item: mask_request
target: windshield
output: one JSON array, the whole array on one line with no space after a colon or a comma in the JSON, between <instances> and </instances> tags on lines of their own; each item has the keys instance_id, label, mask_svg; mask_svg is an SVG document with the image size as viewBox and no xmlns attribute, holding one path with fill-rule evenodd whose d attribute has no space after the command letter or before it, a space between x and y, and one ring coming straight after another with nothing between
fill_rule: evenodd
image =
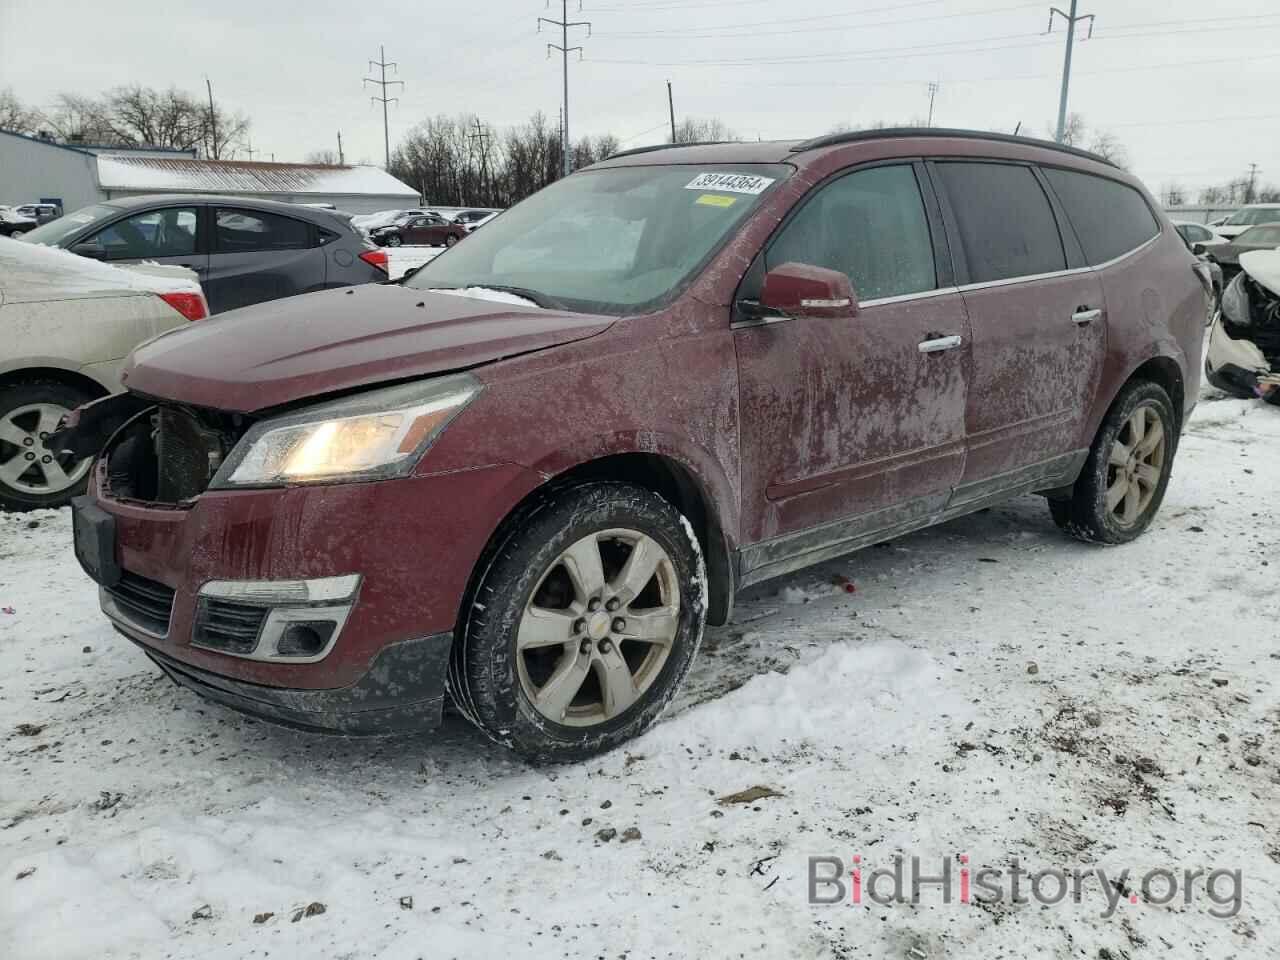
<instances>
[{"instance_id":1,"label":"windshield","mask_svg":"<svg viewBox=\"0 0 1280 960\"><path fill-rule=\"evenodd\" d=\"M1228 219L1225 224L1230 226L1241 225L1252 225L1280 221L1280 207L1266 207L1239 210Z\"/></svg>"},{"instance_id":2,"label":"windshield","mask_svg":"<svg viewBox=\"0 0 1280 960\"><path fill-rule=\"evenodd\" d=\"M37 243L52 246L59 246L64 239L78 232L89 223L102 218L119 214L120 208L103 204L95 204L83 208L28 232L22 237L26 242Z\"/></svg>"},{"instance_id":3,"label":"windshield","mask_svg":"<svg viewBox=\"0 0 1280 960\"><path fill-rule=\"evenodd\" d=\"M582 172L557 182L536 193L419 270L405 285L418 289L482 287L514 289L566 309L620 315L652 309L675 296L753 210L769 188L792 172L786 165L740 164L704 166L681 165L620 167Z\"/></svg>"}]
</instances>

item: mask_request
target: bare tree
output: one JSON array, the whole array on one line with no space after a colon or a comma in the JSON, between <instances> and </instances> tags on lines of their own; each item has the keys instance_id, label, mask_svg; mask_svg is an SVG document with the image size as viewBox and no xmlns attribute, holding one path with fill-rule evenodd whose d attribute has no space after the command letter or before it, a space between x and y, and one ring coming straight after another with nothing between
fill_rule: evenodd
<instances>
[{"instance_id":1,"label":"bare tree","mask_svg":"<svg viewBox=\"0 0 1280 960\"><path fill-rule=\"evenodd\" d=\"M1186 193L1182 186L1176 183L1171 182L1164 185L1161 191L1162 200L1164 207L1176 207L1186 204Z\"/></svg>"},{"instance_id":2,"label":"bare tree","mask_svg":"<svg viewBox=\"0 0 1280 960\"><path fill-rule=\"evenodd\" d=\"M688 117L676 126L674 143L685 143L727 141L741 139L718 118L696 118Z\"/></svg>"},{"instance_id":3,"label":"bare tree","mask_svg":"<svg viewBox=\"0 0 1280 960\"><path fill-rule=\"evenodd\" d=\"M330 149L323 149L310 152L304 158L304 162L311 164L318 164L335 166L339 164L339 158L336 150Z\"/></svg>"},{"instance_id":4,"label":"bare tree","mask_svg":"<svg viewBox=\"0 0 1280 960\"><path fill-rule=\"evenodd\" d=\"M39 126L39 117L36 111L24 107L9 87L0 91L0 130L32 135L38 132Z\"/></svg>"}]
</instances>

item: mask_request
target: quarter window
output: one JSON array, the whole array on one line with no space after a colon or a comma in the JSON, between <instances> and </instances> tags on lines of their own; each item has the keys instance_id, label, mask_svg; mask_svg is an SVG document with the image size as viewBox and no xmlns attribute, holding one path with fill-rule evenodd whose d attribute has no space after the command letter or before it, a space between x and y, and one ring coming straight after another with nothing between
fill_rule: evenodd
<instances>
[{"instance_id":1,"label":"quarter window","mask_svg":"<svg viewBox=\"0 0 1280 960\"><path fill-rule=\"evenodd\" d=\"M1098 176L1060 169L1046 168L1044 172L1074 228L1090 265L1095 265L1112 260L1138 247L1159 233L1159 225L1141 194L1130 186Z\"/></svg>"},{"instance_id":2,"label":"quarter window","mask_svg":"<svg viewBox=\"0 0 1280 960\"><path fill-rule=\"evenodd\" d=\"M1048 273L1066 269L1066 259L1058 226L1048 199L1031 169L1020 165L987 163L946 162L936 165L956 218L960 245L968 266L969 282L980 283Z\"/></svg>"},{"instance_id":3,"label":"quarter window","mask_svg":"<svg viewBox=\"0 0 1280 960\"><path fill-rule=\"evenodd\" d=\"M853 172L826 186L806 203L769 248L766 258L768 268L793 261L840 271L848 275L861 301L933 290L937 282L929 224L913 168L898 164Z\"/></svg>"},{"instance_id":4,"label":"quarter window","mask_svg":"<svg viewBox=\"0 0 1280 960\"><path fill-rule=\"evenodd\" d=\"M229 253L302 249L312 246L309 225L289 217L255 210L220 208L215 211L215 253Z\"/></svg>"}]
</instances>

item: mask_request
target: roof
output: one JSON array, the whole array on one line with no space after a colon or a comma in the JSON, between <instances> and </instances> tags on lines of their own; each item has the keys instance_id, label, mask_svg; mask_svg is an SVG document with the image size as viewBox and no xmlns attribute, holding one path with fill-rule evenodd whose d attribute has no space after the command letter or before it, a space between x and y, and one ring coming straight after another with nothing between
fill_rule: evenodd
<instances>
[{"instance_id":1,"label":"roof","mask_svg":"<svg viewBox=\"0 0 1280 960\"><path fill-rule=\"evenodd\" d=\"M1098 155L1051 141L986 131L942 128L908 127L904 128L887 128L839 133L803 140L728 142L714 142L643 147L614 154L604 163L642 156L635 163L770 163L788 162L801 154L844 145L892 139L920 139L924 138L969 141L978 140L1055 151L1115 167L1113 163Z\"/></svg>"},{"instance_id":2,"label":"roof","mask_svg":"<svg viewBox=\"0 0 1280 960\"><path fill-rule=\"evenodd\" d=\"M370 166L333 166L329 165L207 160L145 156L99 155L96 159L100 186L106 190L307 195L381 196L417 199L418 193L382 169Z\"/></svg>"}]
</instances>

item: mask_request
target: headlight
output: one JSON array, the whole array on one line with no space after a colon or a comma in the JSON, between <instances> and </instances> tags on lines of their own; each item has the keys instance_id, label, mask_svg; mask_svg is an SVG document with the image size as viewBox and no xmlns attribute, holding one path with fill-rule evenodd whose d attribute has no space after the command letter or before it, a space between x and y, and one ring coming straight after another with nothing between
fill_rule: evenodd
<instances>
[{"instance_id":1,"label":"headlight","mask_svg":"<svg viewBox=\"0 0 1280 960\"><path fill-rule=\"evenodd\" d=\"M481 384L467 373L367 392L255 424L243 437L214 477L210 487L263 486L336 480L373 480L407 475L448 424L481 391Z\"/></svg>"}]
</instances>

